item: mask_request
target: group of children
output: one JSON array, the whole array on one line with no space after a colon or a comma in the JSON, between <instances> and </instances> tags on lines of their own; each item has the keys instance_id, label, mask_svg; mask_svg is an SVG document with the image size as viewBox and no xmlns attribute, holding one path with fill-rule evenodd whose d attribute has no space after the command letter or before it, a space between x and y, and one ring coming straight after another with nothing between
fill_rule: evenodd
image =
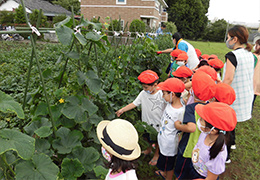
<instances>
[{"instance_id":1,"label":"group of children","mask_svg":"<svg viewBox=\"0 0 260 180\"><path fill-rule=\"evenodd\" d=\"M149 163L151 165L155 165L159 168L155 173L165 179L172 180L174 173L177 179L204 179L207 177L213 179L217 179L219 175L225 171L225 163L228 158L229 153L227 149L228 139L228 133L235 128L237 121L235 112L229 105L233 103L236 98L235 93L232 87L219 81L218 72L223 67L216 56L211 59L207 59L202 56L200 61L208 62L191 70L185 64L185 53L179 51L177 58L173 57L174 61L179 67L174 70L170 67L169 78L163 82L159 83L159 77L153 70L147 70L141 73L138 77L143 89L134 101L116 112L118 118L123 113L141 105L142 113L142 120L155 128L158 132L156 147L153 157ZM106 179L112 179L116 180L116 177L129 176L129 179L137 179L133 160L137 159L141 153L148 154L152 151L151 147L143 151L137 146L138 142L137 133L133 126L125 120L119 119L111 121L103 121L97 126L98 136L103 148L102 151L104 157L113 156L109 159L110 165L110 169ZM126 125L120 129L113 128L115 132L114 139L108 134L108 125L115 122ZM136 135L125 136L126 132ZM122 162L111 160L121 158ZM149 133L146 137L149 142ZM170 54L176 56L175 52ZM122 165L129 162L127 166ZM105 128L104 123L108 124ZM104 137L108 136L107 141ZM125 126L132 126L130 128ZM100 127L103 132L101 133Z\"/></svg>"}]
</instances>

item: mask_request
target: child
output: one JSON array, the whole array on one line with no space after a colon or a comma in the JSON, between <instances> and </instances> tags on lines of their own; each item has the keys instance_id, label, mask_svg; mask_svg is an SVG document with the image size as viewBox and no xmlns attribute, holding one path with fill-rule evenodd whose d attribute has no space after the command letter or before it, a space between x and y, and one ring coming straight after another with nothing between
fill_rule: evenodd
<instances>
[{"instance_id":1,"label":"child","mask_svg":"<svg viewBox=\"0 0 260 180\"><path fill-rule=\"evenodd\" d=\"M166 72L168 75L169 78L171 74L171 72L172 72L176 71L179 66L180 65L176 64L176 61L175 61L179 54L183 53L187 53L186 52L178 49L173 50L170 54L171 56L171 60L170 64L169 64L167 69Z\"/></svg>"},{"instance_id":2,"label":"child","mask_svg":"<svg viewBox=\"0 0 260 180\"><path fill-rule=\"evenodd\" d=\"M222 102L229 105L233 104L234 100L235 102L236 96L234 89L229 85L224 83L219 83L216 85L216 89L215 98L217 102Z\"/></svg>"},{"instance_id":3,"label":"child","mask_svg":"<svg viewBox=\"0 0 260 180\"><path fill-rule=\"evenodd\" d=\"M216 89L215 98L216 102L221 102L230 105L232 105L236 98L236 95L234 90L230 85L223 83L219 83L216 85ZM234 144L234 137L232 133L230 135L230 140L228 144L227 142L227 148L228 154L227 158L226 163L231 163L230 155L231 149L231 145Z\"/></svg>"},{"instance_id":4,"label":"child","mask_svg":"<svg viewBox=\"0 0 260 180\"><path fill-rule=\"evenodd\" d=\"M211 54L208 58L208 60L217 59L218 59L218 56L214 54Z\"/></svg>"},{"instance_id":5,"label":"child","mask_svg":"<svg viewBox=\"0 0 260 180\"><path fill-rule=\"evenodd\" d=\"M215 93L216 84L209 75L203 72L195 72L192 79L192 86L194 94L194 103L190 104L186 106L184 115L183 124L178 120L175 124L175 128L183 132L182 138L181 139L179 145L176 164L174 172L176 177L179 179L190 179L193 177L194 171L191 167L192 167L191 157L192 151L197 142L198 138L199 138L200 132L196 127L196 123L199 118L198 114L195 111L195 106L198 104L204 104L210 99L214 97Z\"/></svg>"},{"instance_id":6,"label":"child","mask_svg":"<svg viewBox=\"0 0 260 180\"><path fill-rule=\"evenodd\" d=\"M97 127L97 136L102 146L102 153L106 160L108 160L109 171L107 175L105 180L111 180L109 179L118 180L137 180L137 178L135 170L135 166L133 160L137 159L141 155L141 151L140 147L138 143L138 134L136 130L133 125L129 122L125 120L121 119L116 119L111 121L105 120L100 122Z\"/></svg>"},{"instance_id":7,"label":"child","mask_svg":"<svg viewBox=\"0 0 260 180\"><path fill-rule=\"evenodd\" d=\"M197 122L198 129L202 132L196 145L193 150L192 155L192 160L193 166L196 171L192 179L210 179L214 180L218 179L218 176L225 171L225 163L227 155L226 141L228 136L227 137L226 131L232 131L235 127L237 123L236 113L230 106L224 103L218 102L213 102L206 105L197 105L195 108L196 111L201 118Z\"/></svg>"},{"instance_id":8,"label":"child","mask_svg":"<svg viewBox=\"0 0 260 180\"><path fill-rule=\"evenodd\" d=\"M190 80L192 75L193 75L192 69L191 71L188 67L184 66L180 66L182 67L179 67L176 71L172 73L172 76L177 78L181 80L185 85L185 90L182 94L181 97L184 102L184 104L186 104L188 99L190 95L190 94L189 90L191 89L191 85L192 85Z\"/></svg>"},{"instance_id":9,"label":"child","mask_svg":"<svg viewBox=\"0 0 260 180\"><path fill-rule=\"evenodd\" d=\"M178 139L177 130L175 127L175 122L178 121L182 122L185 106L181 104L180 97L182 92L184 91L185 87L184 83L180 80L176 78L170 78L163 82L158 85L158 89L162 90L163 94L163 97L167 103L167 105L164 111L163 115L161 119L161 124L160 131L158 134L158 142L160 151L159 154L159 158L157 162L157 166L159 170L155 172L157 175L161 176L167 180L172 180L173 174L174 173L173 168L175 163L177 151L178 143Z\"/></svg>"},{"instance_id":10,"label":"child","mask_svg":"<svg viewBox=\"0 0 260 180\"><path fill-rule=\"evenodd\" d=\"M187 53L185 52L181 53L180 53L176 59L176 64L178 64L180 66L184 66L188 67L187 63L188 57Z\"/></svg>"},{"instance_id":11,"label":"child","mask_svg":"<svg viewBox=\"0 0 260 180\"><path fill-rule=\"evenodd\" d=\"M160 119L161 119L165 106L166 105L162 97L162 91L158 90L157 91L157 87L159 79L158 75L154 71L148 70L146 70L141 73L138 77L138 79L142 85L143 89L139 94L135 100L131 103L117 111L116 113L118 117L125 112L130 110L140 105L141 105L142 112L142 121L146 122L147 123L153 127L159 132ZM156 150L154 156L150 162L148 163L151 165L156 165L159 154L158 146L156 144ZM142 152L145 154L150 154L152 150L152 141L150 141L150 139L149 134L146 134L147 138L150 143L150 147L145 151Z\"/></svg>"},{"instance_id":12,"label":"child","mask_svg":"<svg viewBox=\"0 0 260 180\"><path fill-rule=\"evenodd\" d=\"M209 60L208 63L212 68L214 68L217 73L219 79L221 79L221 68L225 67L224 66L224 63L220 60L217 58L211 60Z\"/></svg>"}]
</instances>

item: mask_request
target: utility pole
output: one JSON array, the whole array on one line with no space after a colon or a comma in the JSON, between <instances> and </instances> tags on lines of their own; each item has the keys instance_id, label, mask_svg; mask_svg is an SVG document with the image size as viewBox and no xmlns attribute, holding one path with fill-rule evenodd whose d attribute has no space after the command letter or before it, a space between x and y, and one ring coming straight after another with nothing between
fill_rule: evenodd
<instances>
[{"instance_id":1,"label":"utility pole","mask_svg":"<svg viewBox=\"0 0 260 180\"><path fill-rule=\"evenodd\" d=\"M226 33L225 34L224 43L226 40L229 27L229 21L227 21Z\"/></svg>"}]
</instances>

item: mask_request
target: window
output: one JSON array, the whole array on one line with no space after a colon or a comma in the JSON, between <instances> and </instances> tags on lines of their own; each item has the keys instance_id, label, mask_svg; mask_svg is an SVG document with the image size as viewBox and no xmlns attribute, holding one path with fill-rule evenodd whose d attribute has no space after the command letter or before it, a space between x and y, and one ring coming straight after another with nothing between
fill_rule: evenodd
<instances>
[{"instance_id":1,"label":"window","mask_svg":"<svg viewBox=\"0 0 260 180\"><path fill-rule=\"evenodd\" d=\"M116 0L116 4L126 4L126 0Z\"/></svg>"}]
</instances>

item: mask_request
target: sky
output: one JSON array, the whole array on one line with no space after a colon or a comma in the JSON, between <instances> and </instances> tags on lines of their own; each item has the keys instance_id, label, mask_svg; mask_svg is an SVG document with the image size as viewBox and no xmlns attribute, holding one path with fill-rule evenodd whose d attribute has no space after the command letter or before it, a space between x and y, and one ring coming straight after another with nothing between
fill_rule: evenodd
<instances>
[{"instance_id":1,"label":"sky","mask_svg":"<svg viewBox=\"0 0 260 180\"><path fill-rule=\"evenodd\" d=\"M245 23L246 25L259 27L260 21L260 0L210 0L210 6L208 10L208 19L211 20L220 19L224 19L230 23L236 22L241 24Z\"/></svg>"}]
</instances>

